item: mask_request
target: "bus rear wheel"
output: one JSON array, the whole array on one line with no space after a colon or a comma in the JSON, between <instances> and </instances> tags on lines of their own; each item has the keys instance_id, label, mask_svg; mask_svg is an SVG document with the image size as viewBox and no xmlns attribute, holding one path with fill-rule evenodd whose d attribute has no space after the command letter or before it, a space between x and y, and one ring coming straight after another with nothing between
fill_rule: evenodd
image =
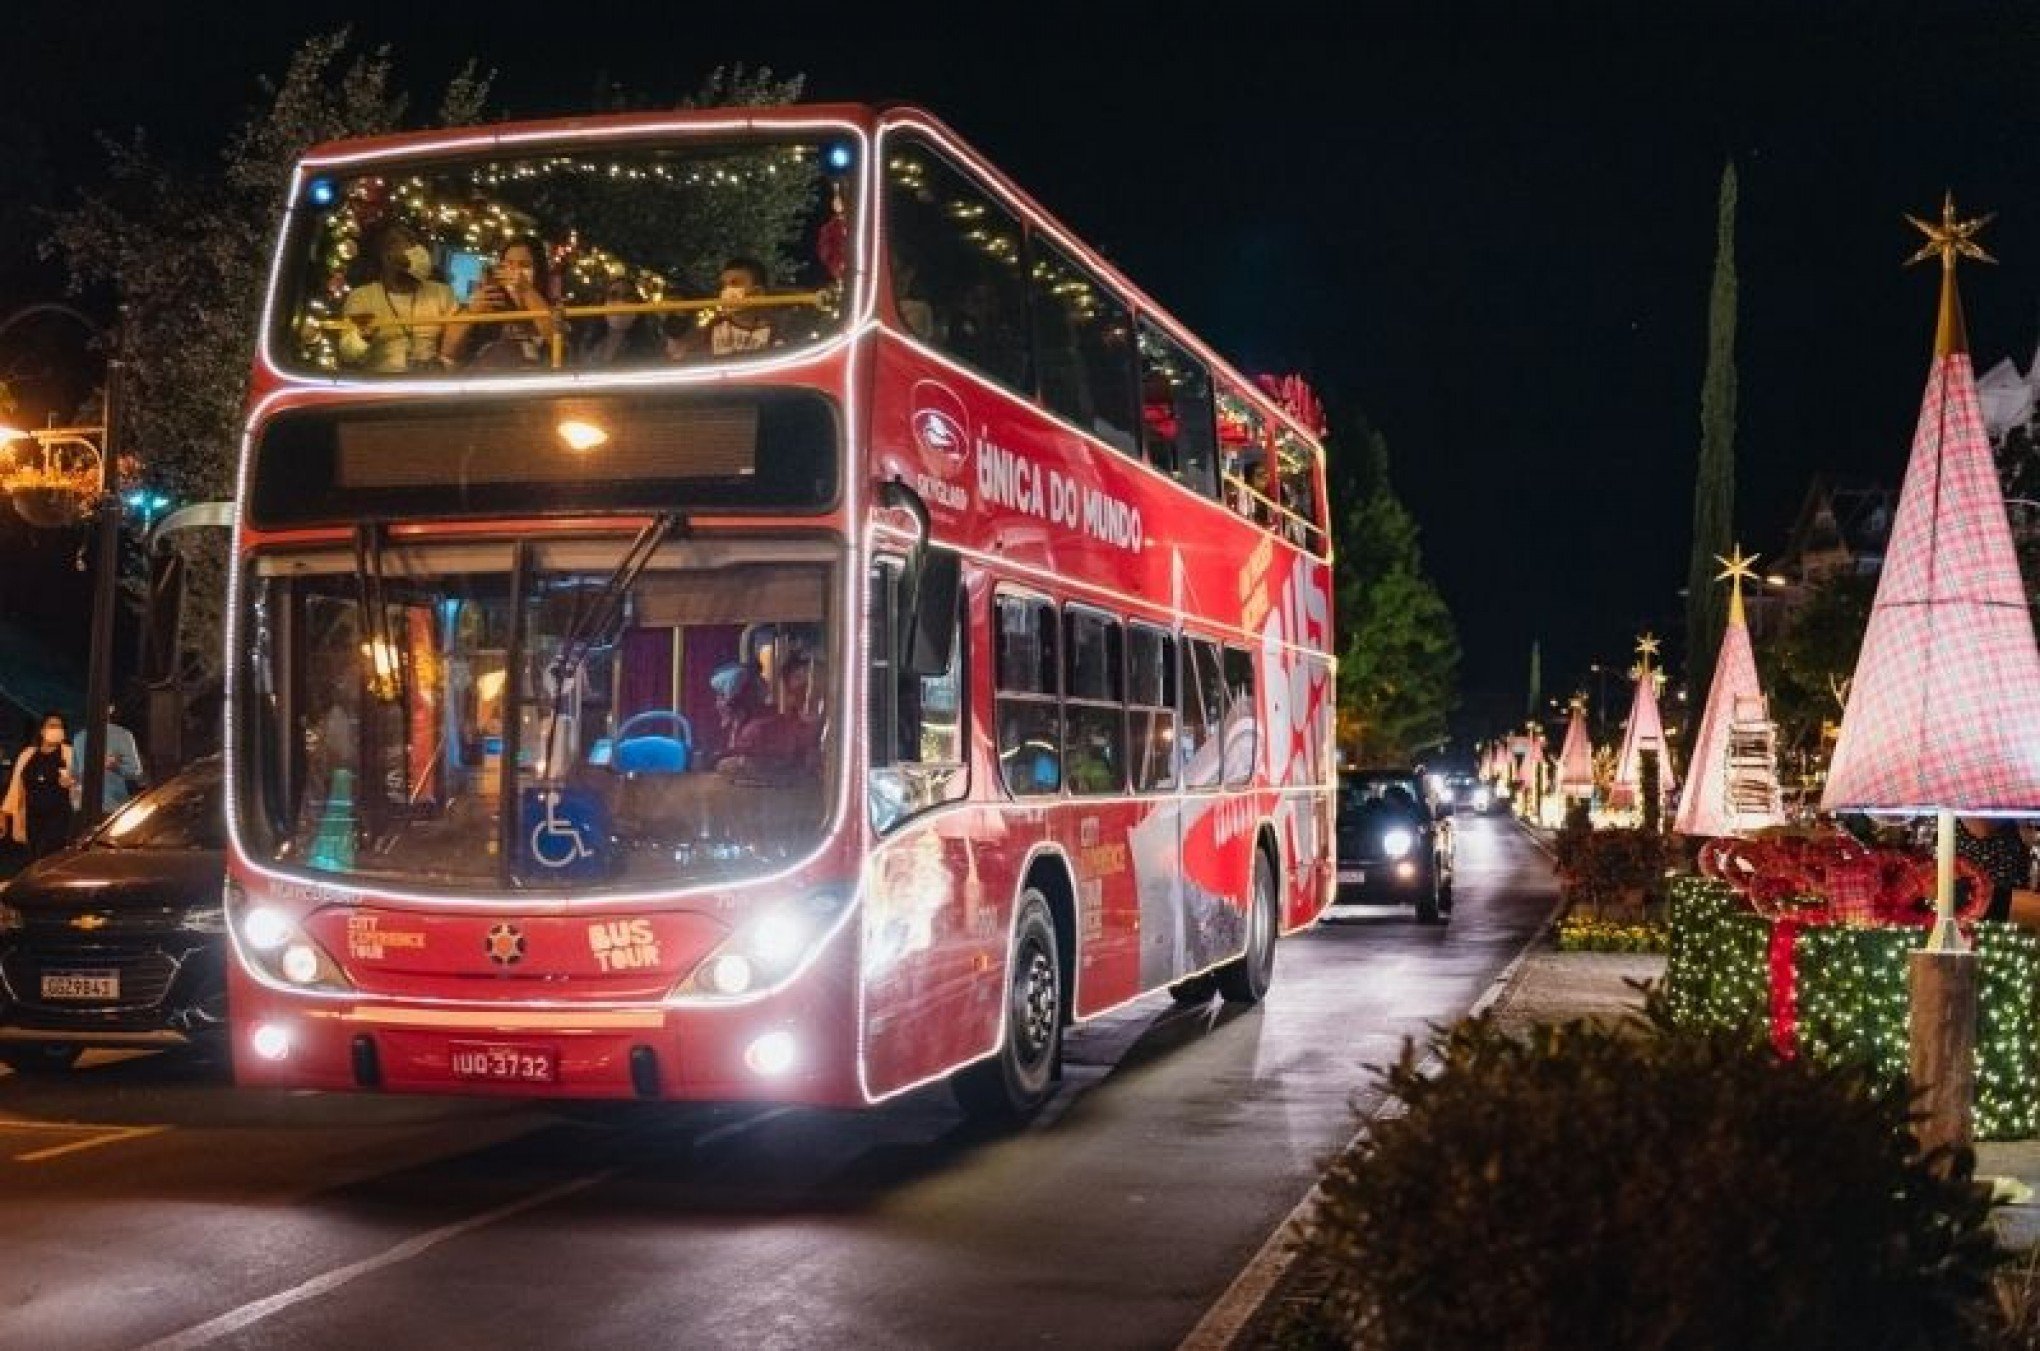
<instances>
[{"instance_id":1,"label":"bus rear wheel","mask_svg":"<svg viewBox=\"0 0 2040 1351\"><path fill-rule=\"evenodd\" d=\"M1260 1002L1266 995L1272 981L1275 939L1277 930L1275 883L1273 869L1266 852L1256 849L1253 876L1253 890L1247 921L1247 945L1241 957L1219 968L1216 973L1219 991L1227 1002L1250 1005Z\"/></svg>"},{"instance_id":2,"label":"bus rear wheel","mask_svg":"<svg viewBox=\"0 0 2040 1351\"><path fill-rule=\"evenodd\" d=\"M979 1120L1013 1124L1034 1114L1052 1095L1058 1070L1065 1013L1062 971L1055 929L1045 896L1031 887L1022 896L1016 926L1013 963L1008 973L1004 1036L998 1053L959 1072L953 1081L955 1095L967 1114Z\"/></svg>"}]
</instances>

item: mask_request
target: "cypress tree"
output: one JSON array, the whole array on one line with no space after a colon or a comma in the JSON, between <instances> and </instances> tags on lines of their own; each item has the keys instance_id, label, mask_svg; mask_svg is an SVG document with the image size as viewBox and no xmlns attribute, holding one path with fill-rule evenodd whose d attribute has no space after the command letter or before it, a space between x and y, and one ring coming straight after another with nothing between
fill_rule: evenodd
<instances>
[{"instance_id":1,"label":"cypress tree","mask_svg":"<svg viewBox=\"0 0 2040 1351\"><path fill-rule=\"evenodd\" d=\"M1728 554L1732 542L1734 505L1734 435L1737 390L1734 357L1737 304L1734 232L1738 193L1733 161L1723 167L1717 210L1717 248L1710 294L1708 355L1701 400L1701 432L1693 512L1693 533L1687 590L1686 670L1695 701L1705 698L1704 683L1711 678L1725 619L1724 598L1715 582L1716 556Z\"/></svg>"}]
</instances>

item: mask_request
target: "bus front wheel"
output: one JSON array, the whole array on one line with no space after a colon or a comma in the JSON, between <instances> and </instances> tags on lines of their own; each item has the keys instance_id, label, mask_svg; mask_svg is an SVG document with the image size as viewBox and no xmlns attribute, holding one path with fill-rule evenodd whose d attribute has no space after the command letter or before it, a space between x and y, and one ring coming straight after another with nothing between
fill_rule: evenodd
<instances>
[{"instance_id":1,"label":"bus front wheel","mask_svg":"<svg viewBox=\"0 0 2040 1351\"><path fill-rule=\"evenodd\" d=\"M1241 957L1219 968L1216 973L1220 993L1227 1002L1250 1005L1260 1002L1266 995L1272 981L1275 939L1277 930L1275 878L1267 853L1256 849L1253 876L1253 891L1247 921L1247 945Z\"/></svg>"},{"instance_id":2,"label":"bus front wheel","mask_svg":"<svg viewBox=\"0 0 2040 1351\"><path fill-rule=\"evenodd\" d=\"M1017 1122L1038 1110L1054 1092L1065 1015L1062 970L1055 929L1047 902L1040 892L1030 887L1022 896L1016 926L1013 963L1008 973L1004 1033L998 1053L959 1072L953 1082L956 1097L969 1116L999 1122Z\"/></svg>"}]
</instances>

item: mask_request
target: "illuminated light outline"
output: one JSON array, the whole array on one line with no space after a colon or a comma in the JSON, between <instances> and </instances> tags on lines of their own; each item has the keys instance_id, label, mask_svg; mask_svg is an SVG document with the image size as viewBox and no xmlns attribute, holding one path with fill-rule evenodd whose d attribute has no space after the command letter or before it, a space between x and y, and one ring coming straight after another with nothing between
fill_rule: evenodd
<instances>
[{"instance_id":1,"label":"illuminated light outline","mask_svg":"<svg viewBox=\"0 0 2040 1351\"><path fill-rule=\"evenodd\" d=\"M1069 231L1056 218L933 115L917 109L897 109L880 116L877 131L878 153L884 155L886 138L895 130L913 129L936 141L943 149L969 166L1004 203L1074 254L1090 268L1116 286L1137 309L1164 320L1174 337L1244 390L1250 399L1298 434L1323 457L1319 438L1226 360L1187 329L1180 320Z\"/></svg>"},{"instance_id":2,"label":"illuminated light outline","mask_svg":"<svg viewBox=\"0 0 2040 1351\"><path fill-rule=\"evenodd\" d=\"M873 317L878 289L875 239L884 201L878 177L885 133L894 127L916 127L973 168L992 190L1044 232L1126 293L1143 313L1168 325L1172 337L1238 386L1250 402L1298 435L1316 451L1316 471L1321 493L1326 469L1319 439L1175 319L1037 207L999 173L940 126L916 115L884 121L878 129L879 154L869 152L872 139L859 124L817 120L747 118L733 121L675 120L621 127L550 128L518 133L490 133L407 143L372 152L308 157L293 169L292 193L276 248L264 304L264 330L257 354L258 364L286 387L269 391L258 399L243 428L238 485L244 496L255 425L269 410L296 390L341 395L370 391L380 396L497 394L505 390L549 392L563 388L588 389L705 385L824 363L847 348L843 383L848 441L869 451L869 431L859 420L857 365L867 330L878 326L952 370L1005 397L1037 416L1044 416L1111 454L1121 454L1036 404L1028 402ZM679 369L590 379L579 373L563 377L510 376L480 381L365 382L301 377L280 369L269 359L275 296L282 270L284 246L297 206L297 197L306 169L428 155L441 150L606 138L635 139L676 131L710 132L733 129L798 130L816 126L846 129L866 148L862 170L866 209L859 213L858 242L863 269L863 288L852 308L853 321L833 340L785 357L698 370ZM1235 800L1254 794L1271 794L1283 800L1303 796L1329 801L1335 785L1189 789L1181 785L1149 794L1123 794L1102 798L1060 798L1049 801L963 801L920 814L910 828L861 850L866 875L875 859L907 839L918 838L929 823L956 810L1020 811L1041 815L1070 806L1094 810L1102 803ZM333 905L359 905L369 896L397 901L408 899L403 893L374 891L334 885L330 879L302 879L255 864L240 838L232 807L235 795L236 757L229 755L225 773L230 839L239 864L250 872L300 890L308 884L325 895L318 897L283 894L270 895L269 901L289 900L315 909ZM731 891L765 887L814 864L830 844L841 844L850 803L849 785L856 747L863 742L862 729L852 729L850 754L844 755L838 817L821 849L782 872L751 880L737 888L694 888L638 895L619 893L606 895L585 909L684 899L703 890ZM845 589L851 596L845 619L864 613L857 605L869 567L869 551L858 549L859 536L870 542L880 533L901 535L895 528L861 522L855 508L863 475L847 473L845 497L847 554L855 564L863 556L856 576L845 578ZM1054 586L1071 586L1180 619L1189 618L1176 604L1162 605L1104 587L990 556L978 550L958 549L985 566L1037 576ZM858 1082L869 1104L951 1075L957 1069L997 1053L1005 1038L1006 1001L1000 1000L1000 1026L992 1050L910 1085L873 1099L869 1093L864 1052L866 995L860 956L858 960ZM664 1001L651 1013L643 1004L612 1005L590 1001L543 1003L522 1002L520 1007L546 1012L634 1009L664 1025L667 1011L679 1006L707 1010L733 1008L756 1001L720 999L697 1005ZM865 902L862 878L835 925L814 944L808 956L783 982L754 997L761 1000L783 991L816 962ZM240 577L244 555L243 524L237 512L232 543L234 566L229 576L228 650L234 652L240 623ZM1075 1014L1082 974L1073 950L1071 1025L1084 1024L1157 992L1151 989L1101 1011L1081 1016ZM457 1004L465 1001L407 999L339 994L367 1007L344 1016L369 1017L380 1006L409 1003ZM239 744L234 734L237 662L227 663L225 716L230 747ZM1336 673L1337 655L1281 641L1280 649ZM1138 461L1128 460L1148 470L1148 480L1165 483L1210 508L1225 511L1224 506ZM1329 569L1333 558L1328 532L1324 554L1315 554L1280 535L1264 531L1261 535ZM1068 871L1069 861L1061 846L1048 841L1031 849L1020 865L1021 882L1037 856L1053 852ZM260 983L294 999L318 993L273 985L238 952L236 961ZM529 912L569 914L586 911L569 899L544 908L524 907ZM1262 641L1261 636L1222 623L1209 626L1250 642ZM446 908L449 898L432 894L414 899L432 909ZM467 1004L477 1017L503 1016L502 1008ZM481 901L462 905L493 912L503 909L498 902ZM1009 927L1009 939L1005 970L1009 970L1018 926ZM1255 833L1273 826L1273 817L1264 814L1255 819ZM1288 883L1277 869L1278 913ZM1174 979L1187 979L1216 969L1237 956ZM870 638L858 625L867 659ZM1303 928L1307 922L1278 931L1285 935ZM1017 921L1018 891L1011 907Z\"/></svg>"},{"instance_id":3,"label":"illuminated light outline","mask_svg":"<svg viewBox=\"0 0 2040 1351\"><path fill-rule=\"evenodd\" d=\"M1320 529L1315 522L1308 523L1326 539L1326 551L1320 555L1240 515L1220 500L1206 495L1100 439L1093 433L921 341L917 336L894 327L880 314L870 325L932 362L1017 406L1030 416L1039 417L1083 440L1087 446L1142 475L1141 481L1163 485L1216 512L1224 519L1236 522L1309 560L1330 565L1332 558L1329 525ZM1323 470L1321 450L1318 467Z\"/></svg>"},{"instance_id":4,"label":"illuminated light outline","mask_svg":"<svg viewBox=\"0 0 2040 1351\"><path fill-rule=\"evenodd\" d=\"M1058 587L1072 591L1084 591L1122 604L1124 617L1140 617L1140 622L1153 623L1152 613L1176 620L1179 632L1216 633L1259 647L1265 643L1264 635L1187 612L1171 602L1154 601L1098 583L1082 580L949 540L931 537L930 542L978 563L990 571L1024 575L1046 592ZM1282 652L1325 663L1335 672L1338 659L1328 650L1307 648L1288 640L1277 640L1275 647ZM869 534L882 534L896 540L911 540L911 534L883 522L869 526ZM1053 594L1042 594L1040 598L1056 603L1085 603L1060 601ZM1315 564L1324 561L1306 554L1306 560ZM1151 612L1147 617L1139 615L1142 609Z\"/></svg>"},{"instance_id":5,"label":"illuminated light outline","mask_svg":"<svg viewBox=\"0 0 2040 1351\"><path fill-rule=\"evenodd\" d=\"M301 388L344 393L379 391L386 396L398 388L429 394L501 393L511 390L597 389L711 384L777 370L806 359L832 355L860 335L870 323L876 307L876 215L870 210L858 211L853 253L861 265L841 332L792 358L787 355L694 368L651 369L632 372L564 372L553 376L508 372L490 376L421 380L364 380L292 371L279 366L271 354L278 328L277 296L300 203L301 189L308 171L426 157L442 152L592 138L647 139L689 131L710 134L734 130L801 131L828 128L848 133L864 152L857 174L867 201L877 185L869 132L857 122L837 119L795 118L766 122L757 118L689 120L669 117L617 128L559 127L512 133L480 132L369 151L305 157L295 166L265 290L256 360L258 367L275 381Z\"/></svg>"}]
</instances>

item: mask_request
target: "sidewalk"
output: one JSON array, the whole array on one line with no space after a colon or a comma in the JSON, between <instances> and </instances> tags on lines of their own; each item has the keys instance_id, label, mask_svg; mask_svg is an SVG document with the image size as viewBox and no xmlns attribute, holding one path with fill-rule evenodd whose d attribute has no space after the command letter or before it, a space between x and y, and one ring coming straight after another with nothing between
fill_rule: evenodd
<instances>
[{"instance_id":1,"label":"sidewalk","mask_svg":"<svg viewBox=\"0 0 2040 1351\"><path fill-rule=\"evenodd\" d=\"M1581 1018L1619 1020L1640 1011L1641 997L1631 983L1664 980L1665 956L1557 951L1549 931L1506 975L1502 987L1486 1005L1503 1027L1514 1032L1537 1024ZM2014 1250L2040 1249L2040 1140L1980 1144L1977 1148L1977 1176L2012 1180L2030 1189L2024 1203L1999 1205L1992 1216L2004 1245ZM1283 1305L1311 1303L1324 1276L1287 1264L1267 1283L1255 1307L1223 1336L1213 1337L1204 1327L1183 1343L1184 1349L1249 1348L1262 1346Z\"/></svg>"}]
</instances>

